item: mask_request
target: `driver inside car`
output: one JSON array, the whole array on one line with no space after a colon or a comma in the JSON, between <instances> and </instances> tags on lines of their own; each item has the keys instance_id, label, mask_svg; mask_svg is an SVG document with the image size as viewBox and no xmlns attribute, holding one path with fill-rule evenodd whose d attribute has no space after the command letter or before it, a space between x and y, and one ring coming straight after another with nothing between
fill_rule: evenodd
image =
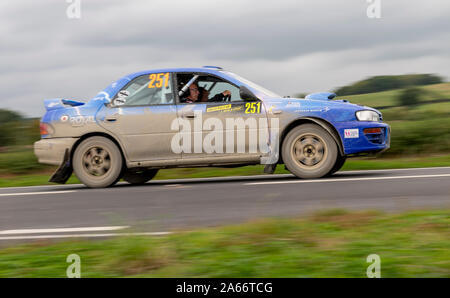
<instances>
[{"instance_id":1,"label":"driver inside car","mask_svg":"<svg viewBox=\"0 0 450 298\"><path fill-rule=\"evenodd\" d=\"M228 90L226 90L221 93L219 93L214 96L210 98L209 97L209 91L202 87L198 87L197 83L193 82L189 87L189 92L184 92L187 96L182 98L181 101L185 103L204 102L217 102L230 101L231 97L231 92Z\"/></svg>"}]
</instances>

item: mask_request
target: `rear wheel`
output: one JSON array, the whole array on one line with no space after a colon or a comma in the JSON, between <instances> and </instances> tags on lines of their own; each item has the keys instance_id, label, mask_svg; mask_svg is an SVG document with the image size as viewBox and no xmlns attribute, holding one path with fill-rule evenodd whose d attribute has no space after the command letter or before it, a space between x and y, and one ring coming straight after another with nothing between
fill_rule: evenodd
<instances>
[{"instance_id":1,"label":"rear wheel","mask_svg":"<svg viewBox=\"0 0 450 298\"><path fill-rule=\"evenodd\" d=\"M143 184L149 181L155 177L158 171L158 169L142 169L144 170L140 170L132 171L134 170L129 170L124 174L123 179L127 182L134 185L138 185Z\"/></svg>"},{"instance_id":2,"label":"rear wheel","mask_svg":"<svg viewBox=\"0 0 450 298\"><path fill-rule=\"evenodd\" d=\"M98 136L94 136L83 141L75 150L72 162L74 172L80 181L87 186L93 188L99 188L111 186L119 180L122 170L123 161L121 153L119 149L114 142L107 138Z\"/></svg>"},{"instance_id":3,"label":"rear wheel","mask_svg":"<svg viewBox=\"0 0 450 298\"><path fill-rule=\"evenodd\" d=\"M333 168L336 163L338 156L338 148L332 136L325 130L318 125L310 124L306 124L294 128L288 133L282 145L282 152L283 160L288 170L299 178L318 178L327 175Z\"/></svg>"}]
</instances>

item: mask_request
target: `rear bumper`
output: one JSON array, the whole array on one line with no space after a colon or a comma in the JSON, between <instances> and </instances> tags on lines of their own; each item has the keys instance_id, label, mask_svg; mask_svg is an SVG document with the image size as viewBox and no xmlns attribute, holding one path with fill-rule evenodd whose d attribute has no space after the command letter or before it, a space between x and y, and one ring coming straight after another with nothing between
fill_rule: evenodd
<instances>
[{"instance_id":1,"label":"rear bumper","mask_svg":"<svg viewBox=\"0 0 450 298\"><path fill-rule=\"evenodd\" d=\"M48 139L42 139L39 141L34 143L34 152L38 159L39 163L53 165L59 165L63 162L64 158L64 154L67 148L71 152L72 147L79 138L50 138Z\"/></svg>"}]
</instances>

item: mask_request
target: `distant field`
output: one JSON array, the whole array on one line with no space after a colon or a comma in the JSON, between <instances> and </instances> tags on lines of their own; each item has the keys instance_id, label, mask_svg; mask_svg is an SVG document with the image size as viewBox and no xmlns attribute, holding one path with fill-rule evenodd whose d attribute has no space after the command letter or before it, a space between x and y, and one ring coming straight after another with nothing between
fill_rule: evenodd
<instances>
[{"instance_id":1,"label":"distant field","mask_svg":"<svg viewBox=\"0 0 450 298\"><path fill-rule=\"evenodd\" d=\"M346 96L338 97L338 99L347 99L354 103L365 105L373 107L397 105L396 97L401 93L402 89L395 90L372 93L356 95L350 95ZM432 100L443 99L450 99L450 83L444 83L438 84L419 87L426 91L422 99L424 102Z\"/></svg>"}]
</instances>

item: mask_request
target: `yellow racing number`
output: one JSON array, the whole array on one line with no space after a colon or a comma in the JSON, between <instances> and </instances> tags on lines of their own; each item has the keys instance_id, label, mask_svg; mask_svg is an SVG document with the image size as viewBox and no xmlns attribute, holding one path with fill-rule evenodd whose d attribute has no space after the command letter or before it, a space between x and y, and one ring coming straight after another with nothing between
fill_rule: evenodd
<instances>
[{"instance_id":1,"label":"yellow racing number","mask_svg":"<svg viewBox=\"0 0 450 298\"><path fill-rule=\"evenodd\" d=\"M246 103L245 106L245 113L247 114L251 114L260 113L261 106L261 102L252 102L250 103Z\"/></svg>"},{"instance_id":2,"label":"yellow racing number","mask_svg":"<svg viewBox=\"0 0 450 298\"><path fill-rule=\"evenodd\" d=\"M161 88L163 85L164 83L164 87L167 87L169 83L169 73L160 73L158 74L150 74L149 76L150 82L149 80L148 88ZM156 84L155 82L156 80Z\"/></svg>"}]
</instances>

